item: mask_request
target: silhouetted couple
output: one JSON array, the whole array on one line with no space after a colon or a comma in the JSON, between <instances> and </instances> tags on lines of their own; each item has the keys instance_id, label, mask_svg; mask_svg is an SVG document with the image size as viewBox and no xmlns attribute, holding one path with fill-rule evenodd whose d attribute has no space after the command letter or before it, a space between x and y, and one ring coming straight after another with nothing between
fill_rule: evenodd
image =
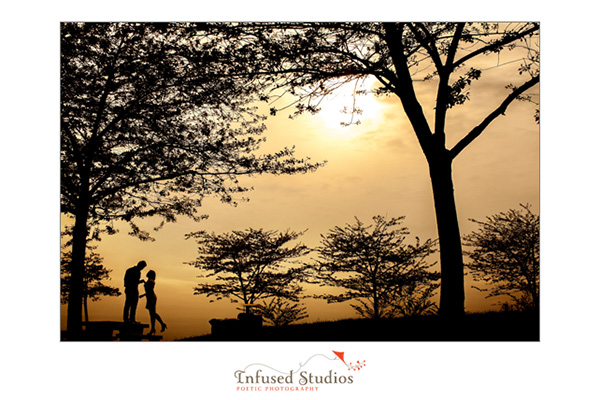
<instances>
[{"instance_id":1,"label":"silhouetted couple","mask_svg":"<svg viewBox=\"0 0 600 400\"><path fill-rule=\"evenodd\" d=\"M161 332L165 330L167 326L156 312L156 307L157 297L154 291L156 277L156 273L151 269L146 275L147 281L141 280L141 272L147 265L145 261L141 261L135 266L127 269L124 280L125 292L125 304L123 318L125 322L134 323L138 323L135 319L138 299L145 296L147 301L146 307L149 311L151 322L151 329L150 334L156 333L155 326L155 320L161 324ZM138 285L144 283L145 294L139 296Z\"/></svg>"}]
</instances>

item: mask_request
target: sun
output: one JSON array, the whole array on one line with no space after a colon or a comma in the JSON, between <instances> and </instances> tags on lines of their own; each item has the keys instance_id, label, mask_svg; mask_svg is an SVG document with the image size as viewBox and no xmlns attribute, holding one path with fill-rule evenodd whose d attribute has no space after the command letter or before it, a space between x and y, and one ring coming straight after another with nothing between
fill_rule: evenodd
<instances>
[{"instance_id":1,"label":"sun","mask_svg":"<svg viewBox=\"0 0 600 400\"><path fill-rule=\"evenodd\" d=\"M372 90L376 82L375 78L371 77L366 79L360 84L355 86L353 83L349 83L339 88L332 93L323 98L319 105L320 110L316 115L319 121L328 132L335 135L352 136L357 136L360 132L360 124L367 122L373 123L380 117L383 106L375 97ZM355 95L355 90L360 93Z\"/></svg>"}]
</instances>

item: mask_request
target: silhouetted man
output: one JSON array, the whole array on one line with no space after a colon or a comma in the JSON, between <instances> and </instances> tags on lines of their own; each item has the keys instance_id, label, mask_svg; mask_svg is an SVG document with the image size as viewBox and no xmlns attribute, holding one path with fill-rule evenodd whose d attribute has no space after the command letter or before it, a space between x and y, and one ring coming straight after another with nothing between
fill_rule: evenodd
<instances>
[{"instance_id":1,"label":"silhouetted man","mask_svg":"<svg viewBox=\"0 0 600 400\"><path fill-rule=\"evenodd\" d=\"M140 261L137 265L126 270L124 279L125 293L125 304L123 316L124 322L135 323L136 310L139 297L138 285L145 282L139 278L141 278L141 272L147 265L145 261Z\"/></svg>"}]
</instances>

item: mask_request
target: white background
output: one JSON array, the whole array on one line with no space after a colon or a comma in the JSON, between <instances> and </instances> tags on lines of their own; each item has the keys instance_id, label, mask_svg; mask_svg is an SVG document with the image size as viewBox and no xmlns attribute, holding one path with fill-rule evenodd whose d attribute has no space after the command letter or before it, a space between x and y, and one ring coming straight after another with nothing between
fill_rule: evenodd
<instances>
[{"instance_id":1,"label":"white background","mask_svg":"<svg viewBox=\"0 0 600 400\"><path fill-rule=\"evenodd\" d=\"M10 399L78 398L101 399L133 397L146 399L247 398L282 397L338 398L463 399L589 398L598 391L594 381L598 375L598 317L596 289L598 285L597 226L598 127L589 120L595 114L599 87L595 74L598 57L595 47L594 11L582 1L570 1L567 9L541 2L505 1L498 3L476 1L382 2L327 2L310 0L299 2L228 2L207 8L204 2L123 2L19 2L2 6L1 42L2 182L2 274L0 278L2 307L0 336L3 371L0 395ZM309 343L60 343L59 334L58 282L59 278L59 21L170 20L280 20L299 20L538 20L542 22L541 191L542 245L542 326L540 343ZM322 386L318 393L236 393L233 372L255 361L284 369L293 368L314 354L344 351L350 360L366 360L367 366L354 374L355 384L331 387Z\"/></svg>"}]
</instances>

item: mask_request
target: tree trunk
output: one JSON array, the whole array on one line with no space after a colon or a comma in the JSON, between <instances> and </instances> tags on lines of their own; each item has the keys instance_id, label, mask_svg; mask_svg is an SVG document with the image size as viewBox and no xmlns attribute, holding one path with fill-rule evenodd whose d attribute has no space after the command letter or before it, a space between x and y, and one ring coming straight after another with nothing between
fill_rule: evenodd
<instances>
[{"instance_id":1,"label":"tree trunk","mask_svg":"<svg viewBox=\"0 0 600 400\"><path fill-rule=\"evenodd\" d=\"M82 298L83 316L83 320L85 323L89 322L88 311L88 305L87 301L88 297L88 285L89 285L87 273L87 265L84 265L83 289Z\"/></svg>"},{"instance_id":2,"label":"tree trunk","mask_svg":"<svg viewBox=\"0 0 600 400\"><path fill-rule=\"evenodd\" d=\"M379 302L379 298L378 289L375 276L372 277L373 293L373 318L375 319L379 319L380 317Z\"/></svg>"},{"instance_id":3,"label":"tree trunk","mask_svg":"<svg viewBox=\"0 0 600 400\"><path fill-rule=\"evenodd\" d=\"M89 322L88 308L87 299L87 295L84 295L83 300L84 319L85 323Z\"/></svg>"},{"instance_id":4,"label":"tree trunk","mask_svg":"<svg viewBox=\"0 0 600 400\"><path fill-rule=\"evenodd\" d=\"M441 278L440 313L443 317L460 317L464 315L464 271L461 238L457 215L452 176L452 159L448 151L444 149L433 157L428 158L432 187L440 248Z\"/></svg>"},{"instance_id":5,"label":"tree trunk","mask_svg":"<svg viewBox=\"0 0 600 400\"><path fill-rule=\"evenodd\" d=\"M375 293L373 300L373 317L374 319L378 319L380 318L379 303L378 295L376 294Z\"/></svg>"},{"instance_id":6,"label":"tree trunk","mask_svg":"<svg viewBox=\"0 0 600 400\"><path fill-rule=\"evenodd\" d=\"M79 209L75 218L75 224L73 233L71 271L70 290L68 301L67 318L67 334L68 340L77 340L81 339L82 329L82 316L83 294L85 258L88 231L87 222L89 211L89 206L87 201L83 200L78 203Z\"/></svg>"}]
</instances>

